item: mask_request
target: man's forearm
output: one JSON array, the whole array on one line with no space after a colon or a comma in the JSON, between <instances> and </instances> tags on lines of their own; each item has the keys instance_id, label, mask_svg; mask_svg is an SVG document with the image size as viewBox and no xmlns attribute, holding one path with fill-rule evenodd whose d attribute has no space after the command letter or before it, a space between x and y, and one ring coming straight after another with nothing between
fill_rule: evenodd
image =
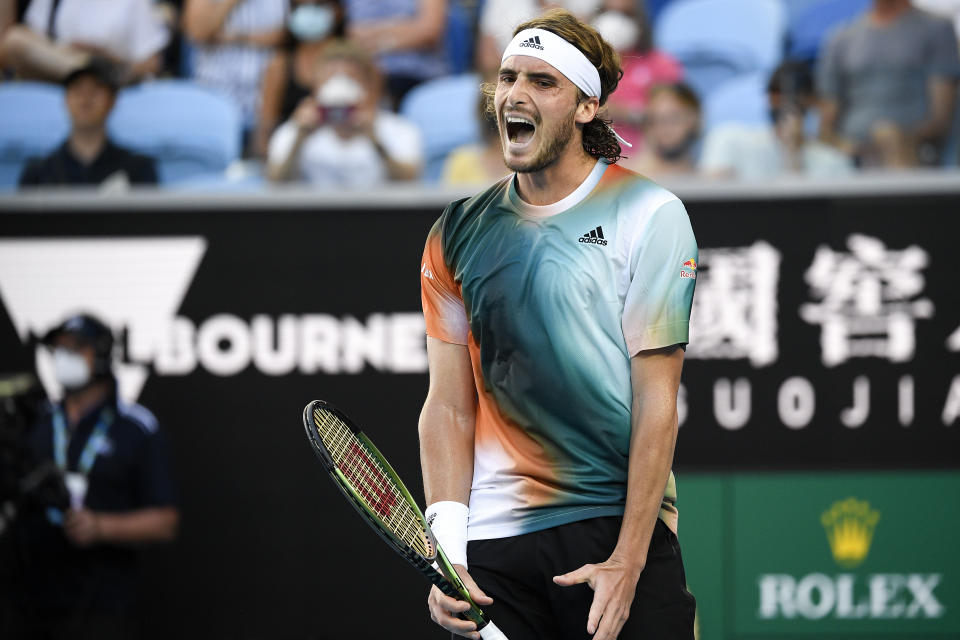
<instances>
[{"instance_id":1,"label":"man's forearm","mask_svg":"<svg viewBox=\"0 0 960 640\"><path fill-rule=\"evenodd\" d=\"M957 84L953 81L940 78L935 78L928 83L929 109L928 117L915 128L914 133L915 137L922 142L928 141L937 142L946 137L952 127L955 113Z\"/></svg>"},{"instance_id":2,"label":"man's forearm","mask_svg":"<svg viewBox=\"0 0 960 640\"><path fill-rule=\"evenodd\" d=\"M426 504L447 500L468 504L473 473L475 415L459 411L454 407L428 398L421 413L419 426L420 453Z\"/></svg>"},{"instance_id":3,"label":"man's forearm","mask_svg":"<svg viewBox=\"0 0 960 640\"><path fill-rule=\"evenodd\" d=\"M647 406L634 422L630 445L627 498L624 517L616 547L612 555L641 570L646 562L647 552L652 534L661 506L672 463L677 431L677 416L675 400L671 408Z\"/></svg>"},{"instance_id":4,"label":"man's forearm","mask_svg":"<svg viewBox=\"0 0 960 640\"><path fill-rule=\"evenodd\" d=\"M616 547L611 557L618 559L640 572L645 564L651 537L661 506L672 463L678 427L676 404L684 352L678 346L644 353L634 357L631 362L633 394L631 413L631 436L629 452L628 485L624 517Z\"/></svg>"},{"instance_id":5,"label":"man's forearm","mask_svg":"<svg viewBox=\"0 0 960 640\"><path fill-rule=\"evenodd\" d=\"M176 508L170 507L156 507L121 513L98 512L95 514L98 532L98 540L102 542L115 543L134 543L171 541L176 537L179 520L179 514Z\"/></svg>"}]
</instances>

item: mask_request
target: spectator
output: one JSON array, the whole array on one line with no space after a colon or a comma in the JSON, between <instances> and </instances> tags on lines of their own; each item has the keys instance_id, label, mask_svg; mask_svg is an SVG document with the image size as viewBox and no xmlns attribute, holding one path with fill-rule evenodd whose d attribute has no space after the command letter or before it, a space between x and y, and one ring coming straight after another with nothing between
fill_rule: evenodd
<instances>
[{"instance_id":1,"label":"spectator","mask_svg":"<svg viewBox=\"0 0 960 640\"><path fill-rule=\"evenodd\" d=\"M193 58L193 76L197 82L231 96L241 108L245 129L250 133L255 126L259 109L262 74L276 47L283 43L289 8L288 0L186 0L183 17L184 32L197 45Z\"/></svg>"},{"instance_id":2,"label":"spectator","mask_svg":"<svg viewBox=\"0 0 960 640\"><path fill-rule=\"evenodd\" d=\"M71 129L67 140L48 157L30 162L21 174L20 187L52 185L99 185L104 188L121 188L130 184L156 184L157 178L153 159L133 153L112 143L106 133L106 122L115 103L118 85L115 70L105 61L95 59L87 65L72 72L65 80L65 100L71 123Z\"/></svg>"},{"instance_id":3,"label":"spectator","mask_svg":"<svg viewBox=\"0 0 960 640\"><path fill-rule=\"evenodd\" d=\"M592 22L604 38L621 54L623 74L617 89L610 97L607 103L607 113L616 125L617 132L638 150L642 148L642 120L652 86L679 82L683 75L682 67L673 57L654 48L652 28L648 19L643 0L604 0L601 12Z\"/></svg>"},{"instance_id":4,"label":"spectator","mask_svg":"<svg viewBox=\"0 0 960 640\"><path fill-rule=\"evenodd\" d=\"M835 34L822 57L818 73L819 90L823 98L821 110L821 139L858 156L864 166L904 167L935 163L952 124L956 102L956 79L959 67L957 38L949 21L914 8L909 0L874 0L872 7L854 23Z\"/></svg>"},{"instance_id":5,"label":"spectator","mask_svg":"<svg viewBox=\"0 0 960 640\"><path fill-rule=\"evenodd\" d=\"M125 82L138 80L159 72L162 66L162 53L169 40L169 34L149 0L118 0L108 3L98 0L32 0L24 16L24 24L11 26L4 35L0 51L0 65L16 72L21 77L60 82L72 71L88 64L92 57L98 56L109 60L121 70L121 80Z\"/></svg>"},{"instance_id":6,"label":"spectator","mask_svg":"<svg viewBox=\"0 0 960 640\"><path fill-rule=\"evenodd\" d=\"M348 38L360 48L375 55L385 76L386 88L394 110L398 109L403 96L412 88L421 82L444 75L448 70L443 46L446 27L446 0L344 0Z\"/></svg>"},{"instance_id":7,"label":"spectator","mask_svg":"<svg viewBox=\"0 0 960 640\"><path fill-rule=\"evenodd\" d=\"M419 130L402 117L379 108L381 79L377 66L367 53L352 43L340 41L329 44L324 50L314 85L314 94L303 99L289 120L278 128L269 141L267 175L273 181L304 179L312 185L331 187L358 187L378 184L388 180L411 180L418 177L423 161L422 143Z\"/></svg>"},{"instance_id":8,"label":"spectator","mask_svg":"<svg viewBox=\"0 0 960 640\"><path fill-rule=\"evenodd\" d=\"M278 124L286 121L303 98L310 94L318 61L324 48L333 37L342 35L342 12L338 2L322 0L293 0L293 8L287 24L288 38L287 45L276 52L266 67L261 84L260 114L257 122L254 147L257 156L265 156L270 136Z\"/></svg>"},{"instance_id":9,"label":"spectator","mask_svg":"<svg viewBox=\"0 0 960 640\"><path fill-rule=\"evenodd\" d=\"M692 175L696 168L696 146L700 135L701 123L701 108L699 99L694 90L684 83L659 85L650 90L648 106L643 121L644 147L637 157L623 160L619 163L627 168L656 179L666 176Z\"/></svg>"},{"instance_id":10,"label":"spectator","mask_svg":"<svg viewBox=\"0 0 960 640\"><path fill-rule=\"evenodd\" d=\"M21 600L14 626L14 638L89 638L122 640L139 637L135 616L138 573L136 545L174 540L180 516L175 503L165 443L154 416L145 407L120 403L112 370L113 336L108 327L92 316L78 314L51 331L44 341L52 351L54 376L65 392L61 403L52 406L27 435L29 445L37 459L53 462L61 471L70 497L69 508L25 511L17 521L14 537L25 572L14 596Z\"/></svg>"},{"instance_id":11,"label":"spectator","mask_svg":"<svg viewBox=\"0 0 960 640\"><path fill-rule=\"evenodd\" d=\"M487 185L509 173L504 162L504 153L495 117L486 111L486 98L481 94L478 106L478 114L482 139L481 143L466 145L454 149L445 160L442 175L442 182L448 186Z\"/></svg>"},{"instance_id":12,"label":"spectator","mask_svg":"<svg viewBox=\"0 0 960 640\"><path fill-rule=\"evenodd\" d=\"M812 73L806 64L797 62L785 62L773 72L767 88L771 122L767 127L752 127L736 123L722 125L709 132L704 143L701 159L701 171L711 177L749 179L771 178L783 173L794 173L812 176L831 176L849 174L853 168L851 160L836 148L806 137L804 127L808 111L816 103Z\"/></svg>"},{"instance_id":13,"label":"spectator","mask_svg":"<svg viewBox=\"0 0 960 640\"><path fill-rule=\"evenodd\" d=\"M477 52L477 67L484 77L494 78L500 66L501 54L512 39L514 29L518 24L540 15L548 9L562 6L578 17L585 20L593 16L602 0L566 0L559 2L547 0L486 0L483 6L480 18Z\"/></svg>"}]
</instances>

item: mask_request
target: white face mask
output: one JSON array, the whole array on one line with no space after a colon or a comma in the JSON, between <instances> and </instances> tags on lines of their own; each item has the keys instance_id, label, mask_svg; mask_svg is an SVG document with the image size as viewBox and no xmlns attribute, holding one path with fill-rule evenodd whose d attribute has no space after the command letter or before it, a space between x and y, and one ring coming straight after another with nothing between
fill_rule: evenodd
<instances>
[{"instance_id":1,"label":"white face mask","mask_svg":"<svg viewBox=\"0 0 960 640\"><path fill-rule=\"evenodd\" d=\"M323 39L331 32L334 26L335 15L333 8L328 5L301 5L292 11L288 20L288 27L291 33L300 41L315 42Z\"/></svg>"},{"instance_id":2,"label":"white face mask","mask_svg":"<svg viewBox=\"0 0 960 640\"><path fill-rule=\"evenodd\" d=\"M58 347L52 353L54 374L57 381L68 391L79 389L86 385L91 380L91 370L86 360L82 355L62 347Z\"/></svg>"},{"instance_id":3,"label":"white face mask","mask_svg":"<svg viewBox=\"0 0 960 640\"><path fill-rule=\"evenodd\" d=\"M594 18L593 25L605 40L617 51L626 51L635 46L639 39L640 31L636 21L627 14L617 11L606 11Z\"/></svg>"}]
</instances>

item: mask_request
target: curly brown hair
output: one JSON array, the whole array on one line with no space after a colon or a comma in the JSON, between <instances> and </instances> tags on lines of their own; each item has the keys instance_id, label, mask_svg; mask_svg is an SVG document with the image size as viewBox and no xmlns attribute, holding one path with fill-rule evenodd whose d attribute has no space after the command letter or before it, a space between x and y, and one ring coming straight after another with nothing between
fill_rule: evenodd
<instances>
[{"instance_id":1,"label":"curly brown hair","mask_svg":"<svg viewBox=\"0 0 960 640\"><path fill-rule=\"evenodd\" d=\"M552 9L539 16L516 26L514 36L525 29L540 28L556 34L580 50L598 70L601 83L600 107L604 106L608 98L616 89L623 74L620 56L601 36L592 26L583 22L566 9ZM617 162L622 156L622 148L611 127L611 121L602 117L598 115L582 127L582 146L587 153L596 158L604 158L610 162ZM496 110L493 99L496 88L496 83L486 82L480 87L485 97L485 112L496 120ZM578 89L578 102L588 99L582 90Z\"/></svg>"}]
</instances>

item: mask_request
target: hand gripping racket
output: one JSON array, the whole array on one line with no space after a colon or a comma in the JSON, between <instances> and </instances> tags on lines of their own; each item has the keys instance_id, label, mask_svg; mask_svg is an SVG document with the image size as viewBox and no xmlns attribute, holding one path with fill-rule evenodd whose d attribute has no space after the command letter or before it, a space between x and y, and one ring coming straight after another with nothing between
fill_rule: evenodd
<instances>
[{"instance_id":1,"label":"hand gripping racket","mask_svg":"<svg viewBox=\"0 0 960 640\"><path fill-rule=\"evenodd\" d=\"M379 535L382 539L424 575L446 595L468 602L472 607L460 616L475 622L483 640L507 640L506 636L491 622L471 599L466 588L436 540L421 511L394 470L365 434L342 412L322 400L316 400L306 405L303 415L304 426L311 445L335 484L363 518Z\"/></svg>"}]
</instances>

